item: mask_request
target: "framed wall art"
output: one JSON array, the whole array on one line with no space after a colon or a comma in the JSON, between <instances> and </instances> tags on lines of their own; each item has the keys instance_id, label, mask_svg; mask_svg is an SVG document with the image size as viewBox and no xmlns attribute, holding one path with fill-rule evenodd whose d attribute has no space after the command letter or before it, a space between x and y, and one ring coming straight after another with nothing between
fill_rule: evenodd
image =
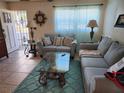
<instances>
[{"instance_id":1,"label":"framed wall art","mask_svg":"<svg viewBox=\"0 0 124 93\"><path fill-rule=\"evenodd\" d=\"M119 27L124 28L124 14L120 14L118 17L118 18L114 26L115 27Z\"/></svg>"}]
</instances>

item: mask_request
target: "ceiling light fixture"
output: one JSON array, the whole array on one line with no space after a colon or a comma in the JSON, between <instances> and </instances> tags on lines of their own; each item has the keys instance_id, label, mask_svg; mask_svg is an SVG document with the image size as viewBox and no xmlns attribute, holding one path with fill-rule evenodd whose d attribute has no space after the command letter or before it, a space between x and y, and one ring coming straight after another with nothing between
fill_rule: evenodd
<instances>
[{"instance_id":1,"label":"ceiling light fixture","mask_svg":"<svg viewBox=\"0 0 124 93\"><path fill-rule=\"evenodd\" d=\"M54 0L49 0L47 1L52 2Z\"/></svg>"}]
</instances>

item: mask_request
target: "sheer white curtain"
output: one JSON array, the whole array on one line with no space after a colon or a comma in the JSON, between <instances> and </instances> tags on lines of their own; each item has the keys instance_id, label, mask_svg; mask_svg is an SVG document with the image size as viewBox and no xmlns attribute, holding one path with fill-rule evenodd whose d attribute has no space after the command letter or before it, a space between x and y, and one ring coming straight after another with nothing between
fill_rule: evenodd
<instances>
[{"instance_id":1,"label":"sheer white curtain","mask_svg":"<svg viewBox=\"0 0 124 93\"><path fill-rule=\"evenodd\" d=\"M91 30L91 29L87 27L88 22L93 19L97 21L98 25L99 23L100 11L100 7L99 5L97 6L84 6L68 7L55 7L55 31L58 33L64 34L68 34L72 33L75 34L78 41L78 42L85 41L89 41L90 39L89 33ZM94 30L97 31L97 29Z\"/></svg>"}]
</instances>

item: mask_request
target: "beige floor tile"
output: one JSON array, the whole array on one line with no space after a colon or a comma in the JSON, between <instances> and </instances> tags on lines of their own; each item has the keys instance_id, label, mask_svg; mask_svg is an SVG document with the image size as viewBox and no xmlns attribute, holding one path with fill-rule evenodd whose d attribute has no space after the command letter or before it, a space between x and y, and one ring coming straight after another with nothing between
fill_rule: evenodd
<instances>
[{"instance_id":1,"label":"beige floor tile","mask_svg":"<svg viewBox=\"0 0 124 93\"><path fill-rule=\"evenodd\" d=\"M17 72L24 72L29 73L35 68L36 64L35 65L31 65L27 64L29 65L23 65L23 66L19 68Z\"/></svg>"},{"instance_id":2,"label":"beige floor tile","mask_svg":"<svg viewBox=\"0 0 124 93\"><path fill-rule=\"evenodd\" d=\"M3 69L8 65L2 62L1 64L0 62L0 71Z\"/></svg>"},{"instance_id":3,"label":"beige floor tile","mask_svg":"<svg viewBox=\"0 0 124 93\"><path fill-rule=\"evenodd\" d=\"M15 72L20 68L22 68L20 67L24 65L11 64L8 64L3 68L0 70L2 71Z\"/></svg>"},{"instance_id":4,"label":"beige floor tile","mask_svg":"<svg viewBox=\"0 0 124 93\"><path fill-rule=\"evenodd\" d=\"M36 60L25 60L24 64L26 65L30 64L28 65L36 65L40 62L39 59L36 63Z\"/></svg>"},{"instance_id":5,"label":"beige floor tile","mask_svg":"<svg viewBox=\"0 0 124 93\"><path fill-rule=\"evenodd\" d=\"M12 85L0 84L0 93L12 93L15 89L17 86Z\"/></svg>"},{"instance_id":6,"label":"beige floor tile","mask_svg":"<svg viewBox=\"0 0 124 93\"><path fill-rule=\"evenodd\" d=\"M0 72L0 83L4 83L2 82L6 80L4 79L7 79L11 74L12 76L12 72Z\"/></svg>"},{"instance_id":7,"label":"beige floor tile","mask_svg":"<svg viewBox=\"0 0 124 93\"><path fill-rule=\"evenodd\" d=\"M29 73L14 73L4 81L5 84L18 85L21 83L28 74Z\"/></svg>"},{"instance_id":8,"label":"beige floor tile","mask_svg":"<svg viewBox=\"0 0 124 93\"><path fill-rule=\"evenodd\" d=\"M10 57L7 59L2 61L5 63L11 63L15 62L19 60L19 58L14 58Z\"/></svg>"},{"instance_id":9,"label":"beige floor tile","mask_svg":"<svg viewBox=\"0 0 124 93\"><path fill-rule=\"evenodd\" d=\"M26 57L24 54L24 50L18 50L20 51L11 52L13 53L9 54L9 58L5 58L7 57L0 59L0 93L12 93L12 92L16 87L16 86L20 84L24 79L34 68L41 60L41 58L39 56L35 57L34 58L31 54L29 57Z\"/></svg>"}]
</instances>

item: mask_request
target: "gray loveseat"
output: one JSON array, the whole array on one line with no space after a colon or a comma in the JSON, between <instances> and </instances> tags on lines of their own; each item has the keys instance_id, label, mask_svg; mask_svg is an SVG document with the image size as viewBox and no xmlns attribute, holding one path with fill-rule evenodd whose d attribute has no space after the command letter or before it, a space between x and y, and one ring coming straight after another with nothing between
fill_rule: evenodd
<instances>
[{"instance_id":1,"label":"gray loveseat","mask_svg":"<svg viewBox=\"0 0 124 93\"><path fill-rule=\"evenodd\" d=\"M52 44L50 45L45 46L45 44L44 46L42 39L41 41L37 43L38 53L39 51L40 56L43 56L45 53L50 52L69 52L72 59L74 57L76 50L76 46L77 42L74 38L74 35L67 36L63 36L59 34L45 34L44 37L49 37L52 42ZM69 41L65 41L65 38L64 40L63 38L62 45L54 45L54 39L57 37L61 37L66 38L64 37L69 37L73 40L71 42ZM64 44L64 42L68 43L66 44Z\"/></svg>"},{"instance_id":2,"label":"gray loveseat","mask_svg":"<svg viewBox=\"0 0 124 93\"><path fill-rule=\"evenodd\" d=\"M116 42L113 42L110 38L106 37L103 37L101 41L97 46L96 44L96 48L94 48L95 49L97 50L95 50L89 50L89 47L88 47L88 51L85 49L87 49L86 45L87 47L88 45L83 44L85 45L83 46L82 44L79 54L80 52L81 64L82 70L82 74L84 82L85 93L122 93L122 91L112 83L112 82L105 78L104 74L105 74L108 68L117 62L123 57L124 57L124 46L123 46ZM92 44L90 44L90 47L93 49L93 48L94 46L92 48ZM96 51L98 52L96 54ZM88 54L88 53L89 52L91 53ZM94 51L92 52L91 52L90 51ZM86 51L83 51L85 50L86 50ZM86 56L85 53L86 52ZM94 54L93 52L94 52L95 52Z\"/></svg>"}]
</instances>

